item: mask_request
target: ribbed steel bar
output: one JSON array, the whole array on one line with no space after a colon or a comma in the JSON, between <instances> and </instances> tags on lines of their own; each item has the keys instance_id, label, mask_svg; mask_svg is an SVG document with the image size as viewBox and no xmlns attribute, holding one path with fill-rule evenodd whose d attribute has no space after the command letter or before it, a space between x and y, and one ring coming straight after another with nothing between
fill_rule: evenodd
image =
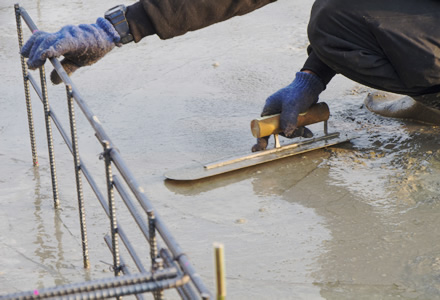
<instances>
[{"instance_id":1,"label":"ribbed steel bar","mask_svg":"<svg viewBox=\"0 0 440 300\"><path fill-rule=\"evenodd\" d=\"M107 215L109 216L109 210L105 198L101 192L98 186L91 175L86 166L80 158L81 171L95 194L97 198L100 202ZM73 156L73 149L71 141L66 132L62 126L56 115L54 111L50 108L51 112L50 116L52 120L56 126L68 148ZM33 87L35 91L38 95L41 101L43 101L41 90L30 73L28 78Z\"/></svg>"},{"instance_id":2,"label":"ribbed steel bar","mask_svg":"<svg viewBox=\"0 0 440 300\"><path fill-rule=\"evenodd\" d=\"M113 183L121 198L126 205L129 211L135 220L139 228L148 242L150 240L149 229L147 224L144 219L144 217L139 214L139 210L135 207L131 198L127 191L124 187L121 181L117 175L113 175ZM166 266L169 267L173 267L177 269L179 276L183 276L183 273L180 268L173 259L166 248L162 248L159 242L156 242L158 248L161 249L160 255L163 259ZM198 298L191 286L187 284L183 286L178 288L177 290L182 299L196 299ZM122 240L123 236L121 230L121 226L119 232ZM138 269L142 272L144 270Z\"/></svg>"},{"instance_id":3,"label":"ribbed steel bar","mask_svg":"<svg viewBox=\"0 0 440 300\"><path fill-rule=\"evenodd\" d=\"M155 298L155 300L164 300L164 293L163 289L158 289L158 290L153 292L153 294ZM163 259L159 257L155 261L155 269L156 271L164 269L163 268Z\"/></svg>"},{"instance_id":4,"label":"ribbed steel bar","mask_svg":"<svg viewBox=\"0 0 440 300\"><path fill-rule=\"evenodd\" d=\"M135 251L129 240L122 227L118 225L118 234L125 246L127 250L139 271L142 272L146 272L147 270L143 264L142 261Z\"/></svg>"},{"instance_id":5,"label":"ribbed steel bar","mask_svg":"<svg viewBox=\"0 0 440 300\"><path fill-rule=\"evenodd\" d=\"M155 219L154 212L151 210L147 212L149 223L149 232L150 240L149 238L150 248L150 253L152 268L155 268L156 259L158 258L158 253L156 237Z\"/></svg>"},{"instance_id":6,"label":"ribbed steel bar","mask_svg":"<svg viewBox=\"0 0 440 300\"><path fill-rule=\"evenodd\" d=\"M76 183L77 190L78 204L79 215L81 236L82 243L83 257L83 262L84 268L89 268L90 264L89 262L87 234L83 191L82 185L81 170L81 164L79 156L78 141L76 127L76 123L74 107L74 102L71 94L72 94L71 86L67 85L66 88L68 109L69 113L69 117L71 133L72 149L73 158L74 162L74 167Z\"/></svg>"},{"instance_id":7,"label":"ribbed steel bar","mask_svg":"<svg viewBox=\"0 0 440 300\"><path fill-rule=\"evenodd\" d=\"M172 253L174 257L179 263L182 268L191 278L195 286L205 300L212 298L212 294L207 288L194 268L188 258L179 245L172 236L168 229L162 221L157 212L155 212L156 220L156 227L162 238ZM112 151L110 154L114 164L117 168L138 200L141 206L146 213L150 210L154 210L153 206L146 196L129 169L122 159L118 151Z\"/></svg>"},{"instance_id":8,"label":"ribbed steel bar","mask_svg":"<svg viewBox=\"0 0 440 300\"><path fill-rule=\"evenodd\" d=\"M135 285L126 286L118 288L109 288L104 290L100 290L99 293L93 292L82 293L73 299L82 299L93 300L97 299L118 298L124 296L128 296L130 295L151 292L157 289L169 289L176 288L185 284L191 279L187 275L183 277L175 279L163 279L159 281L148 282L144 283L139 283ZM74 298L68 297L69 300ZM56 298L62 300L64 298Z\"/></svg>"},{"instance_id":9,"label":"ribbed steel bar","mask_svg":"<svg viewBox=\"0 0 440 300\"><path fill-rule=\"evenodd\" d=\"M38 157L37 153L36 144L34 124L32 109L28 77L28 70L26 62L24 57L20 54L23 78L27 112L29 133L30 137L31 148L33 164L34 166L38 166ZM15 4L14 6L16 18L17 31L19 47L20 53L23 46L23 33L21 21L20 9L18 4Z\"/></svg>"},{"instance_id":10,"label":"ribbed steel bar","mask_svg":"<svg viewBox=\"0 0 440 300\"><path fill-rule=\"evenodd\" d=\"M52 188L54 204L54 207L57 208L59 207L59 198L57 177L56 170L55 159L53 138L51 122L50 116L51 112L49 105L46 80L45 70L44 66L40 66L39 70L41 85L41 89L43 100L44 114L45 118L47 139L50 167L52 183Z\"/></svg>"},{"instance_id":11,"label":"ribbed steel bar","mask_svg":"<svg viewBox=\"0 0 440 300\"><path fill-rule=\"evenodd\" d=\"M189 275L195 286L199 291L204 299L208 299L212 297L210 292L202 281L199 274L197 273L185 254L170 233L162 221L156 211L157 229L162 238L170 249L173 255L179 262L185 273ZM65 84L71 85L72 89L72 95L75 100L89 122L94 129L97 137L102 142L107 140L111 148L115 148L112 144L110 139L103 129L102 125L97 116L93 114L86 104L82 97L69 77L62 67L59 61L52 57L50 60L58 74ZM145 211L153 210L152 205L135 179L133 175L117 151L111 151L111 157L115 166L116 166ZM27 24L31 31L38 30L38 29L24 8L20 8L20 13L23 19Z\"/></svg>"},{"instance_id":12,"label":"ribbed steel bar","mask_svg":"<svg viewBox=\"0 0 440 300\"><path fill-rule=\"evenodd\" d=\"M163 268L163 261L162 259L158 257L158 251L156 237L155 219L154 212L151 210L147 212L149 223L149 232L150 240L149 238L150 248L150 255L151 259L152 271L158 270L162 268ZM163 291L156 291L154 294L155 299L158 300L162 300L164 295L163 296Z\"/></svg>"},{"instance_id":13,"label":"ribbed steel bar","mask_svg":"<svg viewBox=\"0 0 440 300\"><path fill-rule=\"evenodd\" d=\"M136 222L139 228L148 242L150 238L149 234L149 230L147 222L144 220L144 216L141 216L138 209L136 208L127 191L124 187L121 181L117 175L113 175L113 182L115 187L122 199L131 214Z\"/></svg>"},{"instance_id":14,"label":"ribbed steel bar","mask_svg":"<svg viewBox=\"0 0 440 300\"><path fill-rule=\"evenodd\" d=\"M180 268L178 264L173 260L171 255L168 249L164 248L160 248L160 256L164 259L164 263L167 268L173 267L176 268L177 272L178 272L178 276L183 276L183 273ZM183 300L187 300L200 298L196 295L196 294L192 286L190 281L189 283L184 285L178 289L179 294Z\"/></svg>"},{"instance_id":15,"label":"ribbed steel bar","mask_svg":"<svg viewBox=\"0 0 440 300\"><path fill-rule=\"evenodd\" d=\"M147 271L138 255L137 255L128 239L128 238L123 229L118 223L117 225L118 231L118 235L121 239L127 249L135 264L140 272L145 272ZM98 195L100 196L97 196L98 199L105 212L110 219L110 210L102 194Z\"/></svg>"},{"instance_id":16,"label":"ribbed steel bar","mask_svg":"<svg viewBox=\"0 0 440 300\"><path fill-rule=\"evenodd\" d=\"M61 299L101 299L135 294L138 293L150 292L162 288L173 288L186 283L189 278L181 277L177 277L176 271L172 269L165 269L154 273L141 273L97 280L60 286L56 287L36 290L0 296L0 300L10 300L15 299L19 300L52 298Z\"/></svg>"},{"instance_id":17,"label":"ribbed steel bar","mask_svg":"<svg viewBox=\"0 0 440 300\"><path fill-rule=\"evenodd\" d=\"M131 273L127 267L127 266L122 256L120 258L121 266L121 270L124 275L131 275ZM112 241L110 236L106 235L104 238L105 241L111 253L112 251L113 253L112 245ZM139 300L143 300L144 298L142 294L135 294L135 297ZM146 273L145 271L144 273Z\"/></svg>"},{"instance_id":18,"label":"ribbed steel bar","mask_svg":"<svg viewBox=\"0 0 440 300\"><path fill-rule=\"evenodd\" d=\"M108 141L112 146L111 140L105 132L101 123L98 118L88 107L86 103L76 87L70 78L67 74L59 61L55 58L50 58L49 60L64 83L72 87L72 95L75 100L80 108L95 131L99 140L102 141ZM20 13L23 19L26 23L32 32L39 29L38 28L33 21L27 12L24 8L19 8Z\"/></svg>"},{"instance_id":19,"label":"ribbed steel bar","mask_svg":"<svg viewBox=\"0 0 440 300\"><path fill-rule=\"evenodd\" d=\"M90 174L84 163L80 160L81 169L82 173L86 179L102 206L108 218L110 215L109 209L105 198L99 189L93 178ZM127 237L122 228L118 224L118 232L119 236L123 242L127 249L133 260L140 272L146 272L146 269L143 265L140 259L136 253L130 245ZM58 129L66 144L73 156L73 148L72 144L70 140L58 119L55 114L51 109L51 117L54 123ZM29 73L29 80L36 92L39 96L42 102L42 96L41 91L32 76Z\"/></svg>"},{"instance_id":20,"label":"ribbed steel bar","mask_svg":"<svg viewBox=\"0 0 440 300\"><path fill-rule=\"evenodd\" d=\"M110 230L112 238L113 260L114 268L114 272L115 276L119 276L120 272L119 252L118 239L118 229L116 217L116 212L114 196L114 190L112 174L112 160L110 154L113 151L108 141L103 141L103 145L104 149L103 155L105 163L105 169L107 185L108 197L108 202L110 217Z\"/></svg>"}]
</instances>

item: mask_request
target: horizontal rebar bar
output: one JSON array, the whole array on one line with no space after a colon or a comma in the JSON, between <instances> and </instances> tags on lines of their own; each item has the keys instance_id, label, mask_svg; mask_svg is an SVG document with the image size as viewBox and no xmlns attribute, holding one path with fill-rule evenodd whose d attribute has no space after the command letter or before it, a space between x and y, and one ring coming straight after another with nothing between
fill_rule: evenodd
<instances>
[{"instance_id":1,"label":"horizontal rebar bar","mask_svg":"<svg viewBox=\"0 0 440 300\"><path fill-rule=\"evenodd\" d=\"M120 258L121 270L124 275L130 275L131 273L128 268L122 256ZM104 239L111 253L112 251L113 253L112 245L112 241L109 235L105 235ZM144 298L142 294L135 294L135 297L139 300L143 300ZM179 277L178 273L177 274Z\"/></svg>"},{"instance_id":2,"label":"horizontal rebar bar","mask_svg":"<svg viewBox=\"0 0 440 300\"><path fill-rule=\"evenodd\" d=\"M68 299L73 295L77 296L74 298L87 299L100 299L118 296L128 295L137 293L150 292L158 289L175 287L186 283L189 278L181 277L176 278L177 274L175 269L164 269L153 273L141 273L108 278L86 282L72 284L18 293L0 296L1 300L13 300L41 299L55 297L58 299ZM80 298L77 294L81 294Z\"/></svg>"}]
</instances>

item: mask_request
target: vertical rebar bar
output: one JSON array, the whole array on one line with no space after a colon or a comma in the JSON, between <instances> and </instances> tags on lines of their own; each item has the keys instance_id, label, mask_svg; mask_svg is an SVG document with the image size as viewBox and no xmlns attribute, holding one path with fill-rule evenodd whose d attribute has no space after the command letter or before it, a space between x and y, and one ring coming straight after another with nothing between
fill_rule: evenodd
<instances>
[{"instance_id":1,"label":"vertical rebar bar","mask_svg":"<svg viewBox=\"0 0 440 300\"><path fill-rule=\"evenodd\" d=\"M34 125L30 92L28 76L28 70L26 62L24 57L20 54L22 70L24 85L28 122L32 155L33 165L38 167L38 158L37 154L36 145ZM20 53L23 46L23 33L21 23L21 17L20 8L18 4L14 5L15 10L17 29L18 40L19 46Z\"/></svg>"},{"instance_id":2,"label":"vertical rebar bar","mask_svg":"<svg viewBox=\"0 0 440 300\"><path fill-rule=\"evenodd\" d=\"M160 258L156 258L155 263L155 271L163 270L164 264L163 259L159 257ZM161 289L156 291L155 290L154 295L156 300L164 300L164 293L163 289Z\"/></svg>"},{"instance_id":3,"label":"vertical rebar bar","mask_svg":"<svg viewBox=\"0 0 440 300\"><path fill-rule=\"evenodd\" d=\"M155 267L156 258L158 257L158 253L156 236L155 219L154 212L151 210L147 211L147 212L149 223L149 234L150 240L149 238L150 248L150 252L152 269L156 268Z\"/></svg>"},{"instance_id":4,"label":"vertical rebar bar","mask_svg":"<svg viewBox=\"0 0 440 300\"><path fill-rule=\"evenodd\" d=\"M72 89L70 85L66 85L66 89L68 106L71 134L72 151L74 163L74 167L76 182L78 202L78 206L80 223L82 245L83 255L83 260L84 268L89 268L88 243L86 227L86 223L84 203L84 199L82 185L82 175L80 157L79 158L78 140L76 128L76 124L74 106L74 101L72 95Z\"/></svg>"},{"instance_id":5,"label":"vertical rebar bar","mask_svg":"<svg viewBox=\"0 0 440 300\"><path fill-rule=\"evenodd\" d=\"M157 256L158 258L157 242L156 238L155 219L154 212L151 210L147 211L147 212L149 224L149 234L150 240L149 238L150 247L151 267L151 271L153 272L155 271L157 267L156 262ZM157 291L153 291L153 296L155 300L158 300L158 295Z\"/></svg>"},{"instance_id":6,"label":"vertical rebar bar","mask_svg":"<svg viewBox=\"0 0 440 300\"><path fill-rule=\"evenodd\" d=\"M58 184L57 179L56 168L55 164L54 147L52 129L50 115L51 113L48 98L45 70L44 66L41 66L39 69L41 85L41 89L43 100L46 128L48 148L52 185L54 204L55 208L58 208L59 204Z\"/></svg>"},{"instance_id":7,"label":"vertical rebar bar","mask_svg":"<svg viewBox=\"0 0 440 300\"><path fill-rule=\"evenodd\" d=\"M103 156L104 156L106 171L106 176L108 196L108 202L110 217L110 227L112 239L113 257L113 261L114 273L115 277L120 275L120 261L119 256L118 235L118 231L115 207L114 194L114 189L112 177L111 160L110 152L113 150L110 147L110 143L107 141L103 141L104 151Z\"/></svg>"},{"instance_id":8,"label":"vertical rebar bar","mask_svg":"<svg viewBox=\"0 0 440 300\"><path fill-rule=\"evenodd\" d=\"M159 258L157 245L155 220L155 216L153 210L152 210L147 211L147 212L149 223L149 234L150 252L152 267L152 272L159 270L163 268L163 259ZM163 289L158 291L156 291L153 293L155 300L160 300L164 299Z\"/></svg>"}]
</instances>

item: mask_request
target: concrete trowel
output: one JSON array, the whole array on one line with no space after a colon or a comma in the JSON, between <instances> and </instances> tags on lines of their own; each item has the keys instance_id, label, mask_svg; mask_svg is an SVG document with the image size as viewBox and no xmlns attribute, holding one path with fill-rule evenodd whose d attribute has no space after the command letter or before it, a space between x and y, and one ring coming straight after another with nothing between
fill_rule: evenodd
<instances>
[{"instance_id":1,"label":"concrete trowel","mask_svg":"<svg viewBox=\"0 0 440 300\"><path fill-rule=\"evenodd\" d=\"M254 137L257 138L273 135L275 140L274 148L248 154L243 156L233 157L223 160L205 164L196 164L186 167L169 171L164 174L165 177L172 180L186 181L197 180L222 174L284 158L327 147L342 143L347 142L356 137L355 135L341 132L328 132L328 121L330 114L329 108L326 103L322 102L314 105L305 112L298 116L297 127L305 126L321 122L323 123L323 134L307 139L301 138L301 140L280 146L279 135L282 131L280 128L280 114L255 119L251 121L251 130Z\"/></svg>"}]
</instances>

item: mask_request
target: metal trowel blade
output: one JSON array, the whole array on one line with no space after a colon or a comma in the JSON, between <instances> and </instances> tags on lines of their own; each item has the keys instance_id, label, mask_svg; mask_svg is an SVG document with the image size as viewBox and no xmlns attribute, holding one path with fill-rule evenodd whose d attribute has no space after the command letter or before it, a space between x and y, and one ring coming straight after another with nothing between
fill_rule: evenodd
<instances>
[{"instance_id":1,"label":"metal trowel blade","mask_svg":"<svg viewBox=\"0 0 440 300\"><path fill-rule=\"evenodd\" d=\"M263 151L252 153L246 155L234 157L216 162L205 164L195 164L182 168L168 171L163 175L168 179L172 180L187 181L197 180L214 176L261 164L299 154L319 149L328 147L349 141L357 137L356 135L340 132L336 132L303 141L284 145L278 148L268 149Z\"/></svg>"}]
</instances>

